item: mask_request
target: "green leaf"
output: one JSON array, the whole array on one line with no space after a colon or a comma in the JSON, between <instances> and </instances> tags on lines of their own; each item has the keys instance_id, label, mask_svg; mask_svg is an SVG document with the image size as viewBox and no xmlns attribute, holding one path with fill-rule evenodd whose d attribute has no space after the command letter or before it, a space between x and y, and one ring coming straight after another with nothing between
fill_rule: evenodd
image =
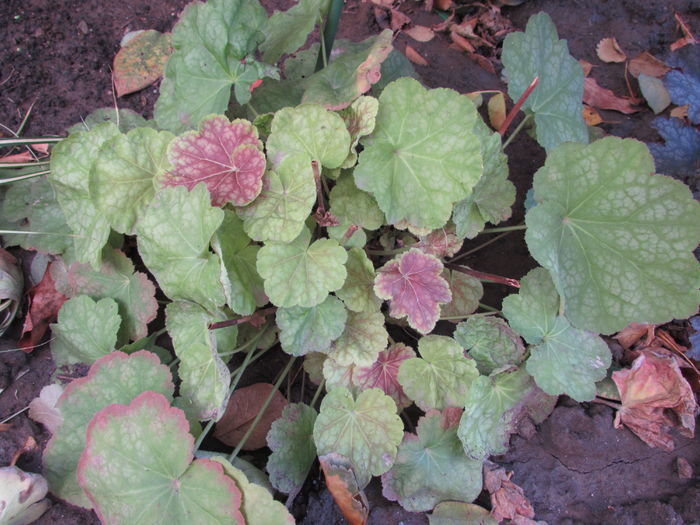
<instances>
[{"instance_id":1,"label":"green leaf","mask_svg":"<svg viewBox=\"0 0 700 525\"><path fill-rule=\"evenodd\" d=\"M239 216L243 219L245 232L255 241L264 241L290 242L300 234L316 200L316 186L309 156L301 153L285 158L274 171L269 171L264 175L262 192L250 205L237 209Z\"/></svg>"},{"instance_id":2,"label":"green leaf","mask_svg":"<svg viewBox=\"0 0 700 525\"><path fill-rule=\"evenodd\" d=\"M522 368L512 372L504 372L492 377L480 376L472 383L465 408L460 421L458 435L468 456L481 462L491 455L503 454L507 451L510 435L516 431L522 407L518 406L529 392L535 387L529 374Z\"/></svg>"},{"instance_id":3,"label":"green leaf","mask_svg":"<svg viewBox=\"0 0 700 525\"><path fill-rule=\"evenodd\" d=\"M74 133L60 143L52 150L49 179L56 192L56 197L63 211L66 222L76 236L74 240L75 254L81 262L89 263L94 268L99 268L101 261L101 250L107 242L110 231L109 221L94 205L91 199L89 189L90 174L102 145L111 138L119 134L119 129L112 122L95 126L91 131Z\"/></svg>"},{"instance_id":4,"label":"green leaf","mask_svg":"<svg viewBox=\"0 0 700 525\"><path fill-rule=\"evenodd\" d=\"M565 142L588 142L588 132L581 113L584 78L582 69L575 58L570 55L566 41L558 39L556 28L548 14L541 12L531 17L524 32L510 33L504 40L502 58L508 80L508 93L512 100L518 100L536 76L539 80L538 84L524 103L522 109L534 112L538 142L549 152L556 146Z\"/></svg>"},{"instance_id":5,"label":"green leaf","mask_svg":"<svg viewBox=\"0 0 700 525\"><path fill-rule=\"evenodd\" d=\"M313 30L316 24L321 21L321 0L302 0L284 12L275 10L262 29L265 34L265 41L260 45L260 49L263 53L263 61L274 65L284 53L292 53L304 45L308 36Z\"/></svg>"},{"instance_id":6,"label":"green leaf","mask_svg":"<svg viewBox=\"0 0 700 525\"><path fill-rule=\"evenodd\" d=\"M135 271L133 262L121 252L110 248L103 251L103 262L98 272L86 264L74 263L69 267L60 259L51 264L50 271L58 292L69 298L85 294L95 300L110 298L117 302L122 321L118 341L137 340L145 337L148 333L147 325L157 317L158 304L155 298L155 287L144 273Z\"/></svg>"},{"instance_id":7,"label":"green leaf","mask_svg":"<svg viewBox=\"0 0 700 525\"><path fill-rule=\"evenodd\" d=\"M428 515L429 525L498 525L499 521L491 516L488 510L475 504L451 501L446 501L437 505L432 514Z\"/></svg>"},{"instance_id":8,"label":"green leaf","mask_svg":"<svg viewBox=\"0 0 700 525\"><path fill-rule=\"evenodd\" d=\"M565 393L578 401L587 401L594 398L596 393L595 383L605 377L611 362L611 354L607 345L599 336L586 331L573 328L567 319L558 315L559 299L548 271L537 267L522 279L520 292L504 299L502 309L511 326L524 337L527 342L534 346L529 347L531 355L527 362L527 370L535 379L537 385L550 395Z\"/></svg>"},{"instance_id":9,"label":"green leaf","mask_svg":"<svg viewBox=\"0 0 700 525\"><path fill-rule=\"evenodd\" d=\"M129 356L121 352L113 352L103 357L93 364L87 376L71 382L57 402L57 408L63 416L63 421L47 444L43 457L43 470L53 494L75 505L91 509L91 503L78 485L76 474L79 459L85 447L85 432L89 422L98 411L107 406L116 403L128 403L144 391L153 391L164 395L171 400L174 389L169 368L161 364L154 354L145 351L141 351Z\"/></svg>"},{"instance_id":10,"label":"green leaf","mask_svg":"<svg viewBox=\"0 0 700 525\"><path fill-rule=\"evenodd\" d=\"M155 118L159 127L177 133L196 127L202 118L213 113L222 114L227 109L233 84L237 101L244 105L250 98L250 86L257 80L266 76L278 77L276 69L256 62L253 58L257 45L264 37L262 30L267 18L264 8L255 0L211 0L205 3L191 3L182 14L172 33L173 52L167 64L160 95L155 107Z\"/></svg>"},{"instance_id":11,"label":"green leaf","mask_svg":"<svg viewBox=\"0 0 700 525\"><path fill-rule=\"evenodd\" d=\"M354 312L350 311L348 316L343 333L333 344L328 354L341 365L347 366L353 364L359 366L370 366L376 359L380 352L386 349L388 342L388 334L385 327L384 315L380 311L360 312Z\"/></svg>"},{"instance_id":12,"label":"green leaf","mask_svg":"<svg viewBox=\"0 0 700 525\"><path fill-rule=\"evenodd\" d=\"M340 245L347 249L356 248L363 249L367 242L367 235L362 228L357 229L357 227L350 224L351 223L340 223L339 225L325 227L329 238L338 241ZM353 231L349 238L344 237L351 227L353 227Z\"/></svg>"},{"instance_id":13,"label":"green leaf","mask_svg":"<svg viewBox=\"0 0 700 525\"><path fill-rule=\"evenodd\" d=\"M379 34L369 38L359 43L352 43L345 50L342 42L335 46L333 50L343 52L325 67L307 78L304 82L305 91L301 102L319 104L329 109L338 110L343 109L360 96L370 90L371 86L379 80L381 64L393 48L392 42L393 34L390 29L385 29Z\"/></svg>"},{"instance_id":14,"label":"green leaf","mask_svg":"<svg viewBox=\"0 0 700 525\"><path fill-rule=\"evenodd\" d=\"M113 351L117 344L117 335L121 322L116 301L110 298L104 298L97 302L93 301L90 297L82 295L70 299L64 303L58 313L58 323L50 325L53 337L51 344L52 357L57 368L64 365L79 363L90 365L103 356Z\"/></svg>"},{"instance_id":15,"label":"green leaf","mask_svg":"<svg viewBox=\"0 0 700 525\"><path fill-rule=\"evenodd\" d=\"M486 222L497 224L510 218L516 194L515 186L508 179L508 160L502 149L501 136L497 133L492 133L479 117L474 125L474 131L481 143L481 151L484 162L483 176L479 180L470 196L456 204L453 213L452 219L455 224L458 237L473 238L482 231Z\"/></svg>"},{"instance_id":16,"label":"green leaf","mask_svg":"<svg viewBox=\"0 0 700 525\"><path fill-rule=\"evenodd\" d=\"M334 452L346 456L352 463L360 486L364 487L372 477L388 471L396 456L398 446L401 441L403 433L403 424L396 412L396 406L393 400L378 389L365 390L355 399L346 388L338 388L329 391L322 401L320 411L314 426L313 435L319 456Z\"/></svg>"},{"instance_id":17,"label":"green leaf","mask_svg":"<svg viewBox=\"0 0 700 525\"><path fill-rule=\"evenodd\" d=\"M414 226L434 229L444 226L452 212L452 205L468 196L483 173L479 142L472 131L477 115L474 105L466 98L451 90L445 89L426 90L414 79L401 79L388 86L382 93L374 132L362 141L365 147L354 173L357 186L375 197L389 224L406 221Z\"/></svg>"},{"instance_id":18,"label":"green leaf","mask_svg":"<svg viewBox=\"0 0 700 525\"><path fill-rule=\"evenodd\" d=\"M300 490L316 458L316 449L313 439L313 430L317 415L315 409L302 403L286 405L280 418L274 422L267 435L267 443L272 452L268 459L266 468L270 476L270 481L276 489L287 494L295 494Z\"/></svg>"},{"instance_id":19,"label":"green leaf","mask_svg":"<svg viewBox=\"0 0 700 525\"><path fill-rule=\"evenodd\" d=\"M105 142L100 149L90 175L89 192L95 206L110 223L111 227L120 233L131 234L136 222L152 199L154 194L154 179L165 173L171 167L167 157L167 148L174 136L168 131L159 132L149 128L137 128L125 134L120 134Z\"/></svg>"},{"instance_id":20,"label":"green leaf","mask_svg":"<svg viewBox=\"0 0 700 525\"><path fill-rule=\"evenodd\" d=\"M466 401L468 391L473 380L479 375L474 361L464 357L462 348L453 338L443 336L430 335L421 338L418 343L418 349L421 357L409 359L403 362L399 370L398 378L406 394L423 410L436 409L440 410L450 407L463 407Z\"/></svg>"},{"instance_id":21,"label":"green leaf","mask_svg":"<svg viewBox=\"0 0 700 525\"><path fill-rule=\"evenodd\" d=\"M137 225L139 252L145 264L156 278L163 291L169 298L194 301L209 309L213 309L225 303L223 287L220 281L221 265L219 257L209 251L210 240L223 221L224 211L211 206L209 194L204 184L199 184L190 192L183 186L162 189L154 198Z\"/></svg>"},{"instance_id":22,"label":"green leaf","mask_svg":"<svg viewBox=\"0 0 700 525\"><path fill-rule=\"evenodd\" d=\"M474 460L466 456L457 435L456 421L452 421L449 415L431 411L417 421L416 434L406 433L399 448L396 460L390 471L382 476L383 495L390 500L397 501L408 511L417 512L432 510L438 502L448 500L473 501L482 490L482 462Z\"/></svg>"},{"instance_id":23,"label":"green leaf","mask_svg":"<svg viewBox=\"0 0 700 525\"><path fill-rule=\"evenodd\" d=\"M351 364L347 365L338 363L331 356L323 362L322 370L325 381L326 390L330 390L341 387L348 389L354 396L358 393L360 389L356 388L352 380L353 374L355 370L355 365Z\"/></svg>"},{"instance_id":24,"label":"green leaf","mask_svg":"<svg viewBox=\"0 0 700 525\"><path fill-rule=\"evenodd\" d=\"M262 306L269 301L263 290L263 282L256 269L256 263L259 246L252 243L249 237L245 234L242 222L232 210L224 209L224 220L214 236L212 247L221 259L225 273L222 277L227 303L233 311L241 315L251 315L257 307Z\"/></svg>"},{"instance_id":25,"label":"green leaf","mask_svg":"<svg viewBox=\"0 0 700 525\"><path fill-rule=\"evenodd\" d=\"M465 317L476 311L479 305L479 302L483 295L483 286L480 280L472 276L459 271L448 270L444 269L442 276L448 282L452 296L452 300L448 303L441 306L441 317Z\"/></svg>"},{"instance_id":26,"label":"green leaf","mask_svg":"<svg viewBox=\"0 0 700 525\"><path fill-rule=\"evenodd\" d=\"M323 302L315 306L308 308L296 306L289 308L278 308L276 315L276 321L280 331L280 341L283 350L289 354L299 356L311 352L326 352L330 347L332 342L340 337L344 330L347 318L347 312L342 302L331 294Z\"/></svg>"},{"instance_id":27,"label":"green leaf","mask_svg":"<svg viewBox=\"0 0 700 525\"><path fill-rule=\"evenodd\" d=\"M176 355L180 359L178 374L182 381L179 392L182 397L186 399L200 420L218 419L224 414L228 401L228 392L230 384L230 374L226 365L219 355L217 350L232 351L236 343L237 331L235 326L216 330L209 330L209 323L227 319L223 314L213 315L194 303L179 301L168 304L166 311L166 327L172 339Z\"/></svg>"},{"instance_id":28,"label":"green leaf","mask_svg":"<svg viewBox=\"0 0 700 525\"><path fill-rule=\"evenodd\" d=\"M206 459L193 460L194 439L188 432L189 426L183 412L171 406L169 400L156 392L144 392L127 406L119 404L108 406L97 413L87 430L86 448L81 458L78 474L80 484L95 503L95 510L102 523L188 523L195 515L198 523L210 525L243 524L245 520L240 512L241 494L234 482L227 476L219 463Z\"/></svg>"},{"instance_id":29,"label":"green leaf","mask_svg":"<svg viewBox=\"0 0 700 525\"><path fill-rule=\"evenodd\" d=\"M152 120L147 120L139 114L132 110L127 108L116 109L113 107L106 107L94 110L85 117L81 118L81 122L73 125L66 131L70 134L80 131L88 131L101 124L106 122L110 122L116 125L121 133L126 133L132 129L142 127L153 127L155 130L155 122Z\"/></svg>"},{"instance_id":30,"label":"green leaf","mask_svg":"<svg viewBox=\"0 0 700 525\"><path fill-rule=\"evenodd\" d=\"M351 144L350 151L341 168L351 168L356 164L358 156L356 150L360 138L369 134L373 131L376 123L376 117L379 107L379 102L376 98L368 96L362 96L353 101L351 105L338 112L345 122L351 137Z\"/></svg>"},{"instance_id":31,"label":"green leaf","mask_svg":"<svg viewBox=\"0 0 700 525\"><path fill-rule=\"evenodd\" d=\"M375 230L381 227L385 221L384 214L379 208L374 198L369 194L357 188L351 175L341 175L337 182L331 191L329 196L331 213L342 223L354 224L360 227L370 230Z\"/></svg>"},{"instance_id":32,"label":"green leaf","mask_svg":"<svg viewBox=\"0 0 700 525\"><path fill-rule=\"evenodd\" d=\"M264 280L265 291L273 304L279 307L290 307L295 306L312 307L324 301L328 293L341 288L346 278L345 264L348 254L335 240L319 239L308 245L312 235L305 227L298 237L288 244L270 243L259 250L257 261L257 270Z\"/></svg>"},{"instance_id":33,"label":"green leaf","mask_svg":"<svg viewBox=\"0 0 700 525\"><path fill-rule=\"evenodd\" d=\"M337 296L342 299L348 309L354 312L369 312L378 310L382 301L376 295L373 290L375 275L375 271L371 261L363 250L359 248L353 248L348 251L348 257L346 265L347 275L346 281L341 289L336 292Z\"/></svg>"},{"instance_id":34,"label":"green leaf","mask_svg":"<svg viewBox=\"0 0 700 525\"><path fill-rule=\"evenodd\" d=\"M469 352L469 356L474 359L481 374L488 375L495 370L510 365L518 365L522 362L525 352L525 348L518 334L510 328L503 319L491 316L471 317L457 326L453 336L458 343Z\"/></svg>"},{"instance_id":35,"label":"green leaf","mask_svg":"<svg viewBox=\"0 0 700 525\"><path fill-rule=\"evenodd\" d=\"M32 179L12 182L3 197L2 204L2 218L6 221L10 221L12 225L5 225L5 229L18 231L37 232L43 232L47 235L17 234L3 234L3 243L4 247L13 246L20 246L26 250L34 250L51 254L60 254L65 252L74 245L70 230L56 197L56 193L46 177L42 176ZM36 171L36 169L30 168L24 170L12 170L14 176Z\"/></svg>"},{"instance_id":36,"label":"green leaf","mask_svg":"<svg viewBox=\"0 0 700 525\"><path fill-rule=\"evenodd\" d=\"M535 177L534 186L537 205L528 211L526 241L534 258L552 273L555 284L565 303L566 315L576 327L607 334L621 330L631 322L662 324L674 318L685 318L696 312L700 301L700 268L692 252L700 240L700 204L695 202L687 186L666 176L652 175L654 163L645 145L634 140L606 137L588 146L568 144L555 149Z\"/></svg>"},{"instance_id":37,"label":"green leaf","mask_svg":"<svg viewBox=\"0 0 700 525\"><path fill-rule=\"evenodd\" d=\"M283 159L298 153L304 153L312 160L316 161L323 166L331 169L340 167L348 155L351 139L343 119L336 113L327 110L321 106L313 104L307 104L292 108L284 108L277 112L272 123L272 130L266 145L268 158L274 167L279 166Z\"/></svg>"}]
</instances>

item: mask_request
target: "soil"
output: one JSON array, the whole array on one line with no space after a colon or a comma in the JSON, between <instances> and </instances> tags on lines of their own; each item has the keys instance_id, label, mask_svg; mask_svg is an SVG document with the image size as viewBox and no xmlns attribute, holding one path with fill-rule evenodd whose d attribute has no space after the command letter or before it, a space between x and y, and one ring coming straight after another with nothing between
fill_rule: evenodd
<instances>
[{"instance_id":1,"label":"soil","mask_svg":"<svg viewBox=\"0 0 700 525\"><path fill-rule=\"evenodd\" d=\"M597 404L576 404L563 396L553 414L529 437L514 436L509 453L493 459L514 472L513 481L522 487L535 508L536 518L552 524L597 523L645 525L700 523L700 442L676 436L677 450L668 453L648 447L627 430L612 428L613 410ZM23 132L25 136L58 135L96 108L114 105L110 68L123 34L136 29L169 30L188 0L54 0L6 0L0 4L0 40L5 42L0 57L0 124L14 131L31 107L31 115ZM595 64L592 74L600 84L620 95L628 94L621 64L603 64L596 56L597 41L613 35L630 57L645 51L664 57L670 44L680 36L673 13L680 13L696 34L700 34L700 3L696 0L530 0L517 7L503 7L502 12L517 29L523 29L529 16L543 10L550 14L574 57ZM426 59L429 65L415 67L428 87L451 87L462 93L487 89L506 89L498 74L487 71L451 45L449 35L442 33L428 43L419 43L400 33L394 44L402 51L408 43ZM14 352L0 354L0 420L26 407L48 381L54 367L46 347L29 354ZM518 279L533 267L521 234L514 232L467 260L471 267ZM48 438L47 432L23 413L12 419L10 430L0 431L0 465L7 465L29 435L38 440L39 450L22 455L18 466L29 471L41 472L41 449ZM300 524L344 523L316 470L293 508ZM542 149L524 133L508 149L512 179L522 199L544 157ZM372 4L349 0L345 7L338 36L358 41L378 32L383 22ZM602 129L609 134L649 141L660 140L649 123L655 117L649 109L630 115L603 111ZM370 523L428 523L425 515L408 513L383 499L376 481L367 490L372 507ZM98 523L94 514L57 501L36 523L85 524ZM151 117L158 86L118 99L118 105ZM423 10L423 3L406 0L399 8L417 24L437 25L442 19ZM496 307L509 291L503 286L490 286L483 301ZM695 477L682 480L675 464L680 456L693 466ZM251 371L251 376L273 377L275 364L268 362ZM521 200L517 201L509 224L521 223L524 213ZM289 0L263 1L268 10L288 8ZM16 339L7 334L0 348L14 348ZM481 241L466 242L467 250Z\"/></svg>"}]
</instances>

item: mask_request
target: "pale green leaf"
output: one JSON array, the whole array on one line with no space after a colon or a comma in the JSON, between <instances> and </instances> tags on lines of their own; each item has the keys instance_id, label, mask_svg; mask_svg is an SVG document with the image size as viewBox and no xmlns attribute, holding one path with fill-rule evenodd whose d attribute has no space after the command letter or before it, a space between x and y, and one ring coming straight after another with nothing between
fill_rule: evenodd
<instances>
[{"instance_id":1,"label":"pale green leaf","mask_svg":"<svg viewBox=\"0 0 700 525\"><path fill-rule=\"evenodd\" d=\"M327 110L321 106L313 104L306 104L293 108L284 108L277 112L272 123L272 131L266 144L268 159L276 169L285 158L300 153L305 153L310 160L314 160L324 167L332 169L340 167L348 155L351 139L343 119L336 113Z\"/></svg>"},{"instance_id":2,"label":"pale green leaf","mask_svg":"<svg viewBox=\"0 0 700 525\"><path fill-rule=\"evenodd\" d=\"M83 363L90 365L103 356L113 351L117 344L117 335L121 322L116 301L110 298L104 298L97 302L93 301L90 297L82 295L70 299L63 304L58 314L58 323L50 325L53 337L51 344L52 357L57 367L77 363Z\"/></svg>"},{"instance_id":3,"label":"pale green leaf","mask_svg":"<svg viewBox=\"0 0 700 525\"><path fill-rule=\"evenodd\" d=\"M481 374L488 375L497 369L510 365L520 365L525 353L525 348L518 334L510 328L503 319L491 316L476 316L468 319L457 326L453 336L458 343L469 352L469 356L474 359Z\"/></svg>"},{"instance_id":4,"label":"pale green leaf","mask_svg":"<svg viewBox=\"0 0 700 525\"><path fill-rule=\"evenodd\" d=\"M556 286L564 301L566 315L576 327L607 334L621 330L631 322L660 324L675 318L684 318L696 313L700 300L700 268L693 252L700 241L700 204L694 200L687 186L666 176L652 174L655 164L645 145L634 140L608 137L589 145L567 144L554 150L536 175L534 183L536 206L528 211L526 241L533 257L551 272Z\"/></svg>"},{"instance_id":5,"label":"pale green leaf","mask_svg":"<svg viewBox=\"0 0 700 525\"><path fill-rule=\"evenodd\" d=\"M121 352L113 352L99 359L91 368L87 376L71 382L57 402L57 408L63 416L63 422L55 432L47 444L43 457L43 472L49 483L50 489L53 494L75 505L91 509L91 503L78 485L76 475L78 461L85 446L85 432L89 422L98 411L107 406L116 403L128 403L144 391L153 391L164 395L171 400L174 389L169 368L161 364L154 354L145 351L141 351L129 356Z\"/></svg>"},{"instance_id":6,"label":"pale green leaf","mask_svg":"<svg viewBox=\"0 0 700 525\"><path fill-rule=\"evenodd\" d=\"M446 501L437 505L432 514L428 515L429 525L498 525L499 521L492 517L489 511L479 505L468 503L452 501Z\"/></svg>"},{"instance_id":7,"label":"pale green leaf","mask_svg":"<svg viewBox=\"0 0 700 525\"><path fill-rule=\"evenodd\" d=\"M45 498L48 488L45 478L38 474L26 472L13 465L0 468L0 525L27 525L35 522L51 505L50 499Z\"/></svg>"},{"instance_id":8,"label":"pale green leaf","mask_svg":"<svg viewBox=\"0 0 700 525\"><path fill-rule=\"evenodd\" d=\"M321 21L321 0L299 0L299 2L285 11L275 11L262 28L266 38L264 42L260 45L260 49L263 53L263 60L268 63L274 64L286 53L292 53L304 45L308 36L313 30L316 24Z\"/></svg>"},{"instance_id":9,"label":"pale green leaf","mask_svg":"<svg viewBox=\"0 0 700 525\"><path fill-rule=\"evenodd\" d=\"M250 238L245 234L242 222L231 210L224 209L224 220L214 236L212 246L222 261L224 273L222 277L222 282L226 296L226 302L233 311L241 315L251 315L257 307L265 305L268 301L267 297L264 292L262 278L258 275L256 267L257 254L259 247L251 242Z\"/></svg>"},{"instance_id":10,"label":"pale green leaf","mask_svg":"<svg viewBox=\"0 0 700 525\"><path fill-rule=\"evenodd\" d=\"M351 175L347 174L340 177L331 191L329 199L331 212L340 222L345 223L354 224L360 227L370 230L376 230L384 224L385 220L383 212L380 210L374 198L369 194L357 188Z\"/></svg>"},{"instance_id":11,"label":"pale green leaf","mask_svg":"<svg viewBox=\"0 0 700 525\"><path fill-rule=\"evenodd\" d=\"M341 365L370 366L376 359L380 352L386 349L388 342L388 336L385 326L384 314L376 310L363 312L349 312L343 333L333 344L328 354Z\"/></svg>"},{"instance_id":12,"label":"pale green leaf","mask_svg":"<svg viewBox=\"0 0 700 525\"><path fill-rule=\"evenodd\" d=\"M139 252L145 264L153 274L166 295L173 300L192 300L211 310L225 303L223 287L220 281L221 263L219 257L209 251L210 240L224 219L223 209L211 207L209 193L202 182L190 192L183 186L166 188L157 193L137 225Z\"/></svg>"},{"instance_id":13,"label":"pale green leaf","mask_svg":"<svg viewBox=\"0 0 700 525\"><path fill-rule=\"evenodd\" d=\"M344 330L347 318L347 312L342 302L330 294L322 303L312 307L303 307L297 306L289 308L278 308L276 315L276 321L280 331L280 342L283 350L289 354L299 356L311 352L326 352L330 347L332 342L340 337Z\"/></svg>"},{"instance_id":14,"label":"pale green leaf","mask_svg":"<svg viewBox=\"0 0 700 525\"><path fill-rule=\"evenodd\" d=\"M150 202L154 194L154 179L160 176L171 167L167 157L167 149L174 135L166 131L159 132L149 128L137 128L125 134L118 134L104 143L100 149L90 174L89 193L96 208L109 221L112 228L120 233L131 234L138 219Z\"/></svg>"},{"instance_id":15,"label":"pale green leaf","mask_svg":"<svg viewBox=\"0 0 700 525\"><path fill-rule=\"evenodd\" d=\"M346 456L352 463L360 486L364 487L373 476L380 475L389 470L396 456L398 446L403 436L403 424L396 412L396 406L393 400L378 389L368 389L359 394L356 400L346 388L338 388L329 391L322 401L319 414L314 425L313 435L319 456L334 452Z\"/></svg>"},{"instance_id":16,"label":"pale green leaf","mask_svg":"<svg viewBox=\"0 0 700 525\"><path fill-rule=\"evenodd\" d=\"M444 226L452 212L452 205L468 196L483 173L479 142L473 131L474 123L478 117L475 107L469 99L449 89L427 90L415 80L406 78L392 83L382 93L374 132L362 141L365 147L354 173L357 186L375 197L389 224L395 224L404 221L418 227L434 229Z\"/></svg>"},{"instance_id":17,"label":"pale green leaf","mask_svg":"<svg viewBox=\"0 0 700 525\"><path fill-rule=\"evenodd\" d=\"M190 523L195 515L197 523L204 525L244 524L245 520L240 512L241 494L233 480L226 476L220 463L207 459L198 459L191 463L194 439L188 432L189 426L182 410L170 406L170 401L160 394L153 392L144 392L128 405L112 405L104 408L96 415L87 432L87 445L81 459L78 475L81 485L95 504L95 511L103 523L125 524L140 523Z\"/></svg>"},{"instance_id":18,"label":"pale green leaf","mask_svg":"<svg viewBox=\"0 0 700 525\"><path fill-rule=\"evenodd\" d=\"M95 300L110 298L117 302L122 321L118 341L137 340L145 337L148 333L147 325L157 317L158 305L155 296L155 287L145 274L134 270L134 263L120 251L109 248L103 251L103 259L99 272L87 264L75 263L68 267L64 261L60 259L53 262L49 268L58 292L69 298L86 294Z\"/></svg>"},{"instance_id":19,"label":"pale green leaf","mask_svg":"<svg viewBox=\"0 0 700 525\"><path fill-rule=\"evenodd\" d=\"M279 307L289 307L296 306L311 307L323 302L329 293L342 287L346 277L345 263L347 258L347 253L335 240L319 239L310 244L311 234L305 227L297 238L288 244L270 243L259 250L257 261L257 270L264 280L265 291L273 304Z\"/></svg>"},{"instance_id":20,"label":"pale green leaf","mask_svg":"<svg viewBox=\"0 0 700 525\"><path fill-rule=\"evenodd\" d=\"M176 355L180 359L178 374L182 381L179 392L197 415L199 420L218 419L224 414L228 401L228 392L230 384L230 373L225 363L219 355L217 351L231 351L235 345L237 333L236 326L209 331L208 324L227 319L223 314L213 315L194 303L178 301L169 304L166 309L166 327L172 339Z\"/></svg>"},{"instance_id":21,"label":"pale green leaf","mask_svg":"<svg viewBox=\"0 0 700 525\"><path fill-rule=\"evenodd\" d=\"M111 123L103 123L86 132L75 132L55 146L51 155L51 171L49 179L56 192L57 199L63 211L66 222L76 236L74 238L75 254L81 262L87 263L98 269L101 262L101 250L107 242L110 231L109 221L94 205L90 197L89 188L90 173L103 143L120 133L118 127Z\"/></svg>"},{"instance_id":22,"label":"pale green leaf","mask_svg":"<svg viewBox=\"0 0 700 525\"><path fill-rule=\"evenodd\" d=\"M431 510L438 503L446 500L473 501L482 490L482 462L467 457L457 436L457 423L449 421L449 416L431 410L417 422L416 434L406 433L399 448L396 460L390 471L382 475L383 495L390 500L397 501L408 511L418 512Z\"/></svg>"},{"instance_id":23,"label":"pale green leaf","mask_svg":"<svg viewBox=\"0 0 700 525\"><path fill-rule=\"evenodd\" d=\"M340 364L331 357L328 357L323 363L323 378L325 382L326 389L329 390L342 387L348 389L354 396L361 390L355 386L353 382L353 377L356 368L354 364Z\"/></svg>"},{"instance_id":24,"label":"pale green leaf","mask_svg":"<svg viewBox=\"0 0 700 525\"><path fill-rule=\"evenodd\" d=\"M459 271L444 269L442 276L448 282L452 296L452 300L448 303L441 306L441 318L450 317L463 318L475 312L483 295L483 286L480 280L472 276Z\"/></svg>"},{"instance_id":25,"label":"pale green leaf","mask_svg":"<svg viewBox=\"0 0 700 525\"><path fill-rule=\"evenodd\" d=\"M348 223L341 223L339 225L325 227L329 238L337 241L342 246L347 249L357 248L360 249L364 248L367 242L367 235L364 230ZM351 235L346 238L346 234L351 230Z\"/></svg>"},{"instance_id":26,"label":"pale green leaf","mask_svg":"<svg viewBox=\"0 0 700 525\"><path fill-rule=\"evenodd\" d=\"M289 494L296 493L302 486L316 457L316 449L313 439L313 430L317 415L315 409L302 403L286 405L280 418L273 423L267 435L267 443L272 452L268 459L266 468L270 476L270 481L277 490Z\"/></svg>"},{"instance_id":27,"label":"pale green leaf","mask_svg":"<svg viewBox=\"0 0 700 525\"><path fill-rule=\"evenodd\" d=\"M397 377L407 396L414 400L417 405L423 410L436 409L440 410L450 407L460 408L464 406L471 383L479 375L475 361L464 357L462 348L455 340L449 337L434 335L421 337L418 343L418 349L421 357L408 359L402 363Z\"/></svg>"},{"instance_id":28,"label":"pale green leaf","mask_svg":"<svg viewBox=\"0 0 700 525\"><path fill-rule=\"evenodd\" d=\"M261 194L248 206L236 210L243 220L245 232L255 241L265 241L290 242L300 234L316 200L316 187L309 157L305 154L300 153L284 159L274 171L268 171L263 178L263 188Z\"/></svg>"},{"instance_id":29,"label":"pale green leaf","mask_svg":"<svg viewBox=\"0 0 700 525\"><path fill-rule=\"evenodd\" d=\"M566 142L588 142L588 131L583 119L581 109L583 94L584 75L581 67L575 58L570 55L566 41L558 39L556 28L548 14L541 12L531 17L524 32L509 33L504 41L502 59L508 81L508 92L512 100L518 100L536 76L539 78L538 84L524 103L522 109L534 112L538 141L548 152L557 145Z\"/></svg>"},{"instance_id":30,"label":"pale green leaf","mask_svg":"<svg viewBox=\"0 0 700 525\"><path fill-rule=\"evenodd\" d=\"M512 294L503 299L502 310L511 327L524 338L527 342L532 344L540 342L544 334L550 331L554 324L559 308L559 297L549 272L543 268L535 268L519 281L521 286L518 294Z\"/></svg>"},{"instance_id":31,"label":"pale green leaf","mask_svg":"<svg viewBox=\"0 0 700 525\"><path fill-rule=\"evenodd\" d=\"M378 310L382 301L376 295L373 290L374 285L375 271L371 261L363 250L358 248L353 248L348 251L348 257L346 265L347 275L346 281L341 289L336 292L337 296L342 299L348 309L354 312L369 312Z\"/></svg>"},{"instance_id":32,"label":"pale green leaf","mask_svg":"<svg viewBox=\"0 0 700 525\"><path fill-rule=\"evenodd\" d=\"M132 129L142 127L151 127L155 128L155 123L152 119L147 121L144 117L132 110L127 108L104 107L94 110L85 117L81 118L81 122L73 125L66 130L70 134L79 131L88 131L97 126L106 122L110 122L118 126L120 133L126 133Z\"/></svg>"}]
</instances>

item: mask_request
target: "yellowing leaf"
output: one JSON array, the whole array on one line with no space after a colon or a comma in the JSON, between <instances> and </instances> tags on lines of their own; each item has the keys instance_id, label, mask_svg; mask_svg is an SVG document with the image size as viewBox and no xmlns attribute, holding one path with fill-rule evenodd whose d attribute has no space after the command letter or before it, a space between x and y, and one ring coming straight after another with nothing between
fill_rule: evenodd
<instances>
[{"instance_id":1,"label":"yellowing leaf","mask_svg":"<svg viewBox=\"0 0 700 525\"><path fill-rule=\"evenodd\" d=\"M148 30L139 32L125 43L115 57L113 67L113 76L116 92L118 97L141 90L156 81L163 75L165 67L171 52L171 35L167 33L163 34L155 30Z\"/></svg>"}]
</instances>

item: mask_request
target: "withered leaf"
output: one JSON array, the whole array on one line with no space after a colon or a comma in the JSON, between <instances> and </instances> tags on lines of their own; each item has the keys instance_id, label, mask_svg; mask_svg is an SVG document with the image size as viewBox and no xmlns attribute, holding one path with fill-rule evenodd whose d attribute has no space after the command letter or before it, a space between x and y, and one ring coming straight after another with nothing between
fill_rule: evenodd
<instances>
[{"instance_id":1,"label":"withered leaf","mask_svg":"<svg viewBox=\"0 0 700 525\"><path fill-rule=\"evenodd\" d=\"M605 109L618 111L627 114L638 112L640 110L632 106L629 99L617 96L610 90L602 87L597 83L595 79L591 77L587 77L584 81L584 90L583 101L590 106L600 109Z\"/></svg>"},{"instance_id":2,"label":"withered leaf","mask_svg":"<svg viewBox=\"0 0 700 525\"><path fill-rule=\"evenodd\" d=\"M418 65L423 66L428 66L429 64L426 59L421 56L414 48L407 44L404 53L407 58L412 62Z\"/></svg>"},{"instance_id":3,"label":"withered leaf","mask_svg":"<svg viewBox=\"0 0 700 525\"><path fill-rule=\"evenodd\" d=\"M620 63L626 60L626 55L619 45L615 37L608 37L602 39L597 45L596 49L598 57L604 62L611 63L609 62Z\"/></svg>"},{"instance_id":4,"label":"withered leaf","mask_svg":"<svg viewBox=\"0 0 700 525\"><path fill-rule=\"evenodd\" d=\"M369 506L366 498L356 479L351 462L345 456L335 453L331 453L318 457L323 471L327 486L343 515L350 525L365 525L369 514Z\"/></svg>"},{"instance_id":5,"label":"withered leaf","mask_svg":"<svg viewBox=\"0 0 700 525\"><path fill-rule=\"evenodd\" d=\"M514 472L508 472L503 468L487 460L484 465L484 486L489 493L492 507L491 515L500 522L505 519L516 520L520 521L534 518L534 510L528 499L525 497L523 489L510 480Z\"/></svg>"}]
</instances>

